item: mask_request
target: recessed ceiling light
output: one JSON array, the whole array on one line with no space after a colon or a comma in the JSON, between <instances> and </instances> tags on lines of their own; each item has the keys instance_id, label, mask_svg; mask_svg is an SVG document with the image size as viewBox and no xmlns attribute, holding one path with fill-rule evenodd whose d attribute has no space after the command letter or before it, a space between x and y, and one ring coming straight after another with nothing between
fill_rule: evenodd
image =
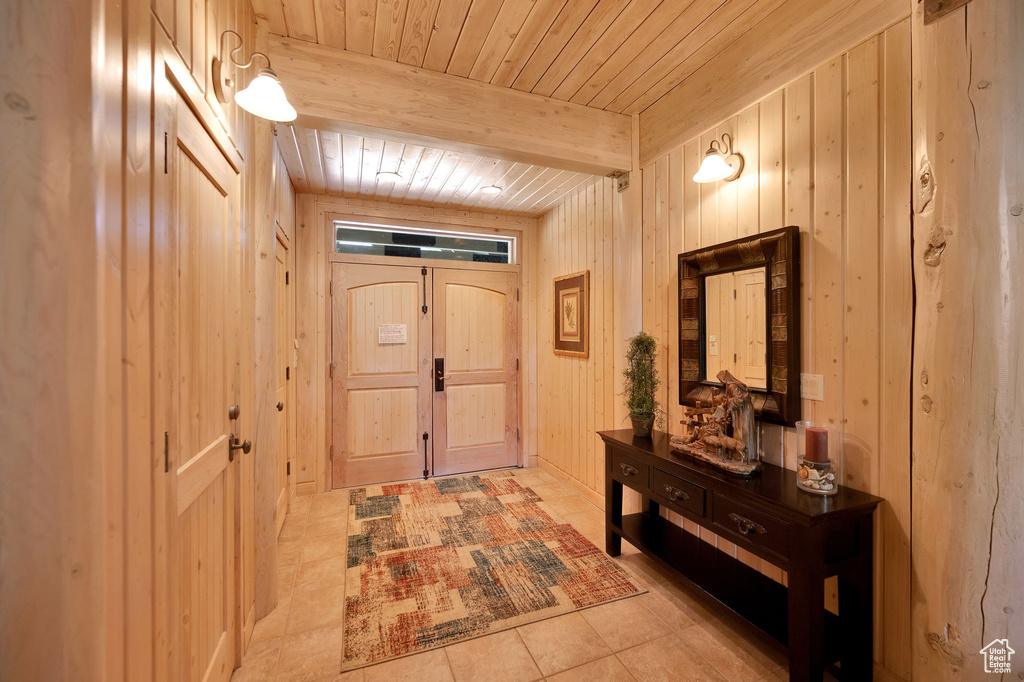
<instances>
[{"instance_id":1,"label":"recessed ceiling light","mask_svg":"<svg viewBox=\"0 0 1024 682\"><path fill-rule=\"evenodd\" d=\"M481 193L488 194L497 194L502 192L503 188L499 186L495 185L490 185L479 188Z\"/></svg>"},{"instance_id":2,"label":"recessed ceiling light","mask_svg":"<svg viewBox=\"0 0 1024 682\"><path fill-rule=\"evenodd\" d=\"M403 180L401 176L398 172L385 171L381 171L376 174L377 181L396 182Z\"/></svg>"}]
</instances>

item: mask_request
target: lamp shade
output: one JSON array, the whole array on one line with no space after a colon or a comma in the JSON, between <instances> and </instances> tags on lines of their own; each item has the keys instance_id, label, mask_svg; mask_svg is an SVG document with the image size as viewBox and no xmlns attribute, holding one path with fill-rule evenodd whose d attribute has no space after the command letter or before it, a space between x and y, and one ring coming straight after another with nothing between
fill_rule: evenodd
<instances>
[{"instance_id":1,"label":"lamp shade","mask_svg":"<svg viewBox=\"0 0 1024 682\"><path fill-rule=\"evenodd\" d=\"M288 101L280 82L275 73L269 69L262 69L245 89L235 93L234 98L236 103L245 110L255 115L268 120L285 122L294 120L297 116L297 112Z\"/></svg>"},{"instance_id":2,"label":"lamp shade","mask_svg":"<svg viewBox=\"0 0 1024 682\"><path fill-rule=\"evenodd\" d=\"M709 183L727 179L736 174L736 169L729 165L721 155L712 151L706 155L693 179L696 183Z\"/></svg>"}]
</instances>

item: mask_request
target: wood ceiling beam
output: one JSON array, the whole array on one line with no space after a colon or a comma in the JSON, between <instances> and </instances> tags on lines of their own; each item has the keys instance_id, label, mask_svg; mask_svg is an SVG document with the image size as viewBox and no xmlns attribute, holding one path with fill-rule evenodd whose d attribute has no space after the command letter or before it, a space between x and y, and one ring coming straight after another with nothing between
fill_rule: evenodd
<instances>
[{"instance_id":1,"label":"wood ceiling beam","mask_svg":"<svg viewBox=\"0 0 1024 682\"><path fill-rule=\"evenodd\" d=\"M640 162L642 166L651 163L727 117L754 103L827 60L842 53L908 16L909 4L890 0L788 0L640 114Z\"/></svg>"},{"instance_id":2,"label":"wood ceiling beam","mask_svg":"<svg viewBox=\"0 0 1024 682\"><path fill-rule=\"evenodd\" d=\"M353 133L478 154L483 156L601 175L617 170L631 169L631 117L388 61L298 40L272 36L270 48L271 62L299 116L296 125L328 131Z\"/></svg>"}]
</instances>

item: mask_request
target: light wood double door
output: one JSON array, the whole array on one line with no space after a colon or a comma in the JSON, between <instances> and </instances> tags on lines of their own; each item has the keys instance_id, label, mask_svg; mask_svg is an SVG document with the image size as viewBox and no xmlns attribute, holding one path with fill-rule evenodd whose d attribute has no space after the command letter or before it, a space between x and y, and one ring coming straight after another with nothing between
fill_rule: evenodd
<instances>
[{"instance_id":1,"label":"light wood double door","mask_svg":"<svg viewBox=\"0 0 1024 682\"><path fill-rule=\"evenodd\" d=\"M333 486L340 487L462 473L512 466L518 464L518 328L517 275L512 272L335 263L332 274L332 377L333 415L332 442Z\"/></svg>"}]
</instances>

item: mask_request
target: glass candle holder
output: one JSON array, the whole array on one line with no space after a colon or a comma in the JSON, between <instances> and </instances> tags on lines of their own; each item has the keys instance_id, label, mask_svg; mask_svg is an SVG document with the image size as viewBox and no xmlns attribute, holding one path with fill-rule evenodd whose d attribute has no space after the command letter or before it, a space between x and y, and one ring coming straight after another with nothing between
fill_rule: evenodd
<instances>
[{"instance_id":1,"label":"glass candle holder","mask_svg":"<svg viewBox=\"0 0 1024 682\"><path fill-rule=\"evenodd\" d=\"M829 495L837 492L839 472L834 459L830 457L829 428L808 422L797 422L798 464L797 485L800 489L814 494Z\"/></svg>"}]
</instances>

